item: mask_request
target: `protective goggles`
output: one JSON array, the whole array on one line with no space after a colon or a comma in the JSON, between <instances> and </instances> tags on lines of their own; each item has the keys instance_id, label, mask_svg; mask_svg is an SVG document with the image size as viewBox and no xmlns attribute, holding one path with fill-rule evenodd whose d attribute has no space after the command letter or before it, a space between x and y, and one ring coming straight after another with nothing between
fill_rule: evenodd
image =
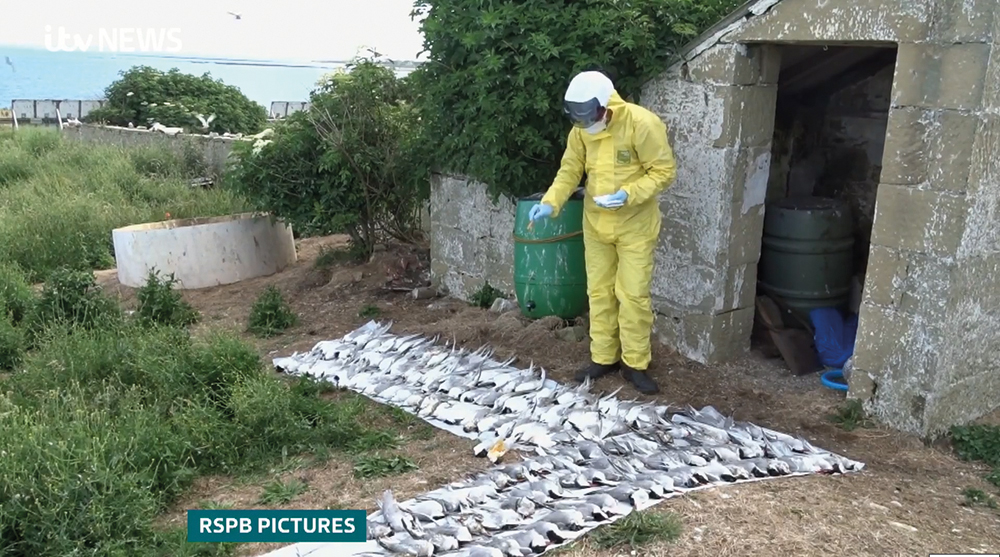
<instances>
[{"instance_id":1,"label":"protective goggles","mask_svg":"<svg viewBox=\"0 0 1000 557\"><path fill-rule=\"evenodd\" d=\"M563 106L563 112L570 120L574 126L581 128L588 128L602 120L605 116L606 108L602 106L597 98L593 98L587 101L581 102L564 101Z\"/></svg>"}]
</instances>

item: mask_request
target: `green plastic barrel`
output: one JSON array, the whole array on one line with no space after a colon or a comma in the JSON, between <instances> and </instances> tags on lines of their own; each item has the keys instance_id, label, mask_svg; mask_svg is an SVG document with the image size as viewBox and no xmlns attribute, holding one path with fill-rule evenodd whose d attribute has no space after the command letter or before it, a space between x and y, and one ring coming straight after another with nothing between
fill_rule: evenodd
<instances>
[{"instance_id":1,"label":"green plastic barrel","mask_svg":"<svg viewBox=\"0 0 1000 557\"><path fill-rule=\"evenodd\" d=\"M853 270L853 250L854 238L850 207L840 200L815 197L781 199L766 208L760 260L758 268L758 283L763 293L781 298L789 308L808 322L810 311L815 308L832 307L844 309L849 300Z\"/></svg>"},{"instance_id":2,"label":"green plastic barrel","mask_svg":"<svg viewBox=\"0 0 1000 557\"><path fill-rule=\"evenodd\" d=\"M564 319L573 319L585 313L588 305L584 246L582 233L583 213L583 189L579 188L566 203L557 218L547 218L537 221L530 227L529 211L543 197L540 193L518 200L514 228L514 279L516 296L522 314L532 319L550 316L557 316Z\"/></svg>"}]
</instances>

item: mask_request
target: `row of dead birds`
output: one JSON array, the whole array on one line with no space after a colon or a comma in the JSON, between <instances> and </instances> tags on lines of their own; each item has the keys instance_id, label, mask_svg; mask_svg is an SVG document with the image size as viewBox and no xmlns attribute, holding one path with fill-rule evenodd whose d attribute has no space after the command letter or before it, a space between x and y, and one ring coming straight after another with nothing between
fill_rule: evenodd
<instances>
[{"instance_id":1,"label":"row of dead birds","mask_svg":"<svg viewBox=\"0 0 1000 557\"><path fill-rule=\"evenodd\" d=\"M860 468L861 464L815 448L805 440L728 418L711 408L682 410L667 417L670 408L591 394L588 385L569 389L535 375L533 369L521 370L493 360L486 349L472 352L435 345L436 339L388 334L389 326L371 322L339 340L321 342L308 354L276 359L275 366L289 373L313 375L379 400L480 436L474 452L495 462L513 446L537 453L523 462L496 467L471 479L440 488L399 505L388 491L379 500L380 511L369 518L369 537L391 554L422 556L446 554L473 557L522 557L538 553L678 491L714 484L797 473L841 473Z\"/></svg>"}]
</instances>

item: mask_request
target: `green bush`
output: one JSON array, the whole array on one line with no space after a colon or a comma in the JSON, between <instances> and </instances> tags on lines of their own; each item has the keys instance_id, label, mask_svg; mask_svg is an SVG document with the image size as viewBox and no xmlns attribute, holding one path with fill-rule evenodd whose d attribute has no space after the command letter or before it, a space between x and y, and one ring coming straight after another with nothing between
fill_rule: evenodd
<instances>
[{"instance_id":1,"label":"green bush","mask_svg":"<svg viewBox=\"0 0 1000 557\"><path fill-rule=\"evenodd\" d=\"M77 326L88 329L112 326L121 322L123 313L115 300L108 297L96 289L96 281L92 272L76 270L71 268L61 268L52 272L43 287L41 294L29 318L29 326L36 332L53 325Z\"/></svg>"},{"instance_id":2,"label":"green bush","mask_svg":"<svg viewBox=\"0 0 1000 557\"><path fill-rule=\"evenodd\" d=\"M107 101L104 106L89 113L84 120L88 122L101 122L124 127L130 123L148 126L155 122L171 127L181 127L190 132L204 133L208 132L254 134L262 130L267 121L267 110L244 95L237 87L225 84L220 80L213 80L208 72L200 76L181 73L177 68L165 72L146 66L136 66L120 73L121 77L108 86L105 93ZM197 116L214 117L206 131Z\"/></svg>"},{"instance_id":3,"label":"green bush","mask_svg":"<svg viewBox=\"0 0 1000 557\"><path fill-rule=\"evenodd\" d=\"M260 337L270 337L294 325L297 321L297 317L279 290L274 286L270 284L258 298L252 306L248 321L248 331Z\"/></svg>"},{"instance_id":4,"label":"green bush","mask_svg":"<svg viewBox=\"0 0 1000 557\"><path fill-rule=\"evenodd\" d=\"M200 314L188 303L184 301L180 293L173 288L176 280L173 274L163 278L154 270L149 273L146 283L137 291L138 307L136 314L139 320L145 324L151 324L171 326L186 326L197 322Z\"/></svg>"},{"instance_id":5,"label":"green bush","mask_svg":"<svg viewBox=\"0 0 1000 557\"><path fill-rule=\"evenodd\" d=\"M642 84L667 68L678 48L741 4L743 0L645 0L558 2L525 2L518 0L500 0L472 5L464 0L418 0L412 15L424 18L421 25L428 61L411 74L421 92L418 104L434 149L434 166L441 170L467 174L487 184L495 200L502 194L517 197L545 190L555 176L570 127L560 110L564 91L574 73L603 66L624 98L637 97Z\"/></svg>"},{"instance_id":6,"label":"green bush","mask_svg":"<svg viewBox=\"0 0 1000 557\"><path fill-rule=\"evenodd\" d=\"M398 79L391 70L370 59L361 59L346 73L334 74L320 83L318 89L311 94L309 110L296 113L276 129L270 143L259 147L251 144L233 146L237 157L227 182L245 197L254 200L257 208L287 219L303 234L347 232L357 250L369 256L375 244L389 236L406 242L421 239L419 216L422 203L429 196L429 176L421 139L419 118L411 103L414 93L407 79Z\"/></svg>"}]
</instances>

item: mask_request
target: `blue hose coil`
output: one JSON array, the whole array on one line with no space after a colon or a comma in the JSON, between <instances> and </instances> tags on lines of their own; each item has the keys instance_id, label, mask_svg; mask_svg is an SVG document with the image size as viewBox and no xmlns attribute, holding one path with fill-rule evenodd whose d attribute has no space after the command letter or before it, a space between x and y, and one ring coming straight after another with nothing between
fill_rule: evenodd
<instances>
[{"instance_id":1,"label":"blue hose coil","mask_svg":"<svg viewBox=\"0 0 1000 557\"><path fill-rule=\"evenodd\" d=\"M827 387L835 390L848 391L848 385L844 382L843 371L842 369L835 369L826 372L821 375L821 382Z\"/></svg>"}]
</instances>

